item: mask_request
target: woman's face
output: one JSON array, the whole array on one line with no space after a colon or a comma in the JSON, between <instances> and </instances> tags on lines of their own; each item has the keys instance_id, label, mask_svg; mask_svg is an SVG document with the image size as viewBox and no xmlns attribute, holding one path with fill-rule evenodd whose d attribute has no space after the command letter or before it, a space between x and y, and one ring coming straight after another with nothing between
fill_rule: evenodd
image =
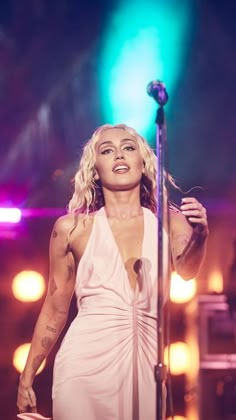
<instances>
[{"instance_id":1,"label":"woman's face","mask_svg":"<svg viewBox=\"0 0 236 420\"><path fill-rule=\"evenodd\" d=\"M95 145L95 156L96 154L95 167L96 173L95 178L100 180L103 187L113 191L125 191L133 188L140 184L141 179L144 168L143 157L142 157L139 145L136 139L128 132L120 128L112 128L104 131Z\"/></svg>"}]
</instances>

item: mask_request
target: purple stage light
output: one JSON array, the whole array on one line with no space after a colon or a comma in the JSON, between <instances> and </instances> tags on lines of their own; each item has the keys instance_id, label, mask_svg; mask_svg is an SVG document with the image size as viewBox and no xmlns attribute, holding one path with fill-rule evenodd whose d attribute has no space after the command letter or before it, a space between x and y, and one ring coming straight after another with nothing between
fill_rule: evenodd
<instances>
[{"instance_id":1,"label":"purple stage light","mask_svg":"<svg viewBox=\"0 0 236 420\"><path fill-rule=\"evenodd\" d=\"M17 208L0 208L0 223L15 223L15 224L20 222L22 215L21 210Z\"/></svg>"}]
</instances>

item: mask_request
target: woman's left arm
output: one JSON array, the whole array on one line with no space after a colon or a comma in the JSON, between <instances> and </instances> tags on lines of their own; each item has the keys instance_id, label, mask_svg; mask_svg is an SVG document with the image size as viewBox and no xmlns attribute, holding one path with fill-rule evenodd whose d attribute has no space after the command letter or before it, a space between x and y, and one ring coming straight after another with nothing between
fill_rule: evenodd
<instances>
[{"instance_id":1,"label":"woman's left arm","mask_svg":"<svg viewBox=\"0 0 236 420\"><path fill-rule=\"evenodd\" d=\"M206 210L199 201L192 197L186 197L182 199L181 210L180 212L170 211L170 227L171 247L173 264L175 269L182 278L187 279L195 278L203 262L206 250L206 241L209 233Z\"/></svg>"}]
</instances>

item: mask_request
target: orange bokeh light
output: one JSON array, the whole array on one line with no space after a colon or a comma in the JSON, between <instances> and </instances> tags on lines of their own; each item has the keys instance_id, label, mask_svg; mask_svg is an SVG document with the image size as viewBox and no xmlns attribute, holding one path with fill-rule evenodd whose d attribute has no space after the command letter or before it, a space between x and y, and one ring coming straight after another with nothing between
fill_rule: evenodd
<instances>
[{"instance_id":1,"label":"orange bokeh light","mask_svg":"<svg viewBox=\"0 0 236 420\"><path fill-rule=\"evenodd\" d=\"M16 370L21 373L23 370L26 362L30 347L31 343L25 343L21 345L15 350L13 357L13 364ZM39 368L36 374L39 374L44 368L46 363L45 361L45 359Z\"/></svg>"},{"instance_id":2,"label":"orange bokeh light","mask_svg":"<svg viewBox=\"0 0 236 420\"><path fill-rule=\"evenodd\" d=\"M13 280L12 285L12 289L14 297L19 300L26 302L27 301L36 301L40 299L43 295L45 291L45 281L43 276L39 273L35 271L29 270L31 271L24 270L16 275Z\"/></svg>"},{"instance_id":3,"label":"orange bokeh light","mask_svg":"<svg viewBox=\"0 0 236 420\"><path fill-rule=\"evenodd\" d=\"M174 375L178 375L187 373L190 368L190 352L189 347L186 343L182 342L175 342L170 345L169 358L170 356L169 364L171 373ZM168 364L168 349L166 346L164 353L165 364Z\"/></svg>"},{"instance_id":4,"label":"orange bokeh light","mask_svg":"<svg viewBox=\"0 0 236 420\"><path fill-rule=\"evenodd\" d=\"M189 301L195 296L197 287L196 286L196 281L195 279L187 280L182 279L176 272L172 272L171 277L170 298L171 301L175 303L184 303Z\"/></svg>"}]
</instances>

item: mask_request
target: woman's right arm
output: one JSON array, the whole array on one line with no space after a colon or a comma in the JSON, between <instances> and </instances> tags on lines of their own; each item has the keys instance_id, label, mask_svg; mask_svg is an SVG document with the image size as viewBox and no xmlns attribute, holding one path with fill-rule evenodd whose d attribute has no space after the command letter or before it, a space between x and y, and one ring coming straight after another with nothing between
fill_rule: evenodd
<instances>
[{"instance_id":1,"label":"woman's right arm","mask_svg":"<svg viewBox=\"0 0 236 420\"><path fill-rule=\"evenodd\" d=\"M52 233L50 241L50 266L48 292L37 321L34 331L31 346L25 367L20 377L18 392L17 405L20 412L25 412L28 408L32 411L37 411L36 404L36 398L32 386L35 375L42 362L47 356L54 345L58 337L66 322L69 308L74 289L75 279L75 264L73 256L68 245L68 232L71 225L67 215L58 219L55 224Z\"/></svg>"}]
</instances>

